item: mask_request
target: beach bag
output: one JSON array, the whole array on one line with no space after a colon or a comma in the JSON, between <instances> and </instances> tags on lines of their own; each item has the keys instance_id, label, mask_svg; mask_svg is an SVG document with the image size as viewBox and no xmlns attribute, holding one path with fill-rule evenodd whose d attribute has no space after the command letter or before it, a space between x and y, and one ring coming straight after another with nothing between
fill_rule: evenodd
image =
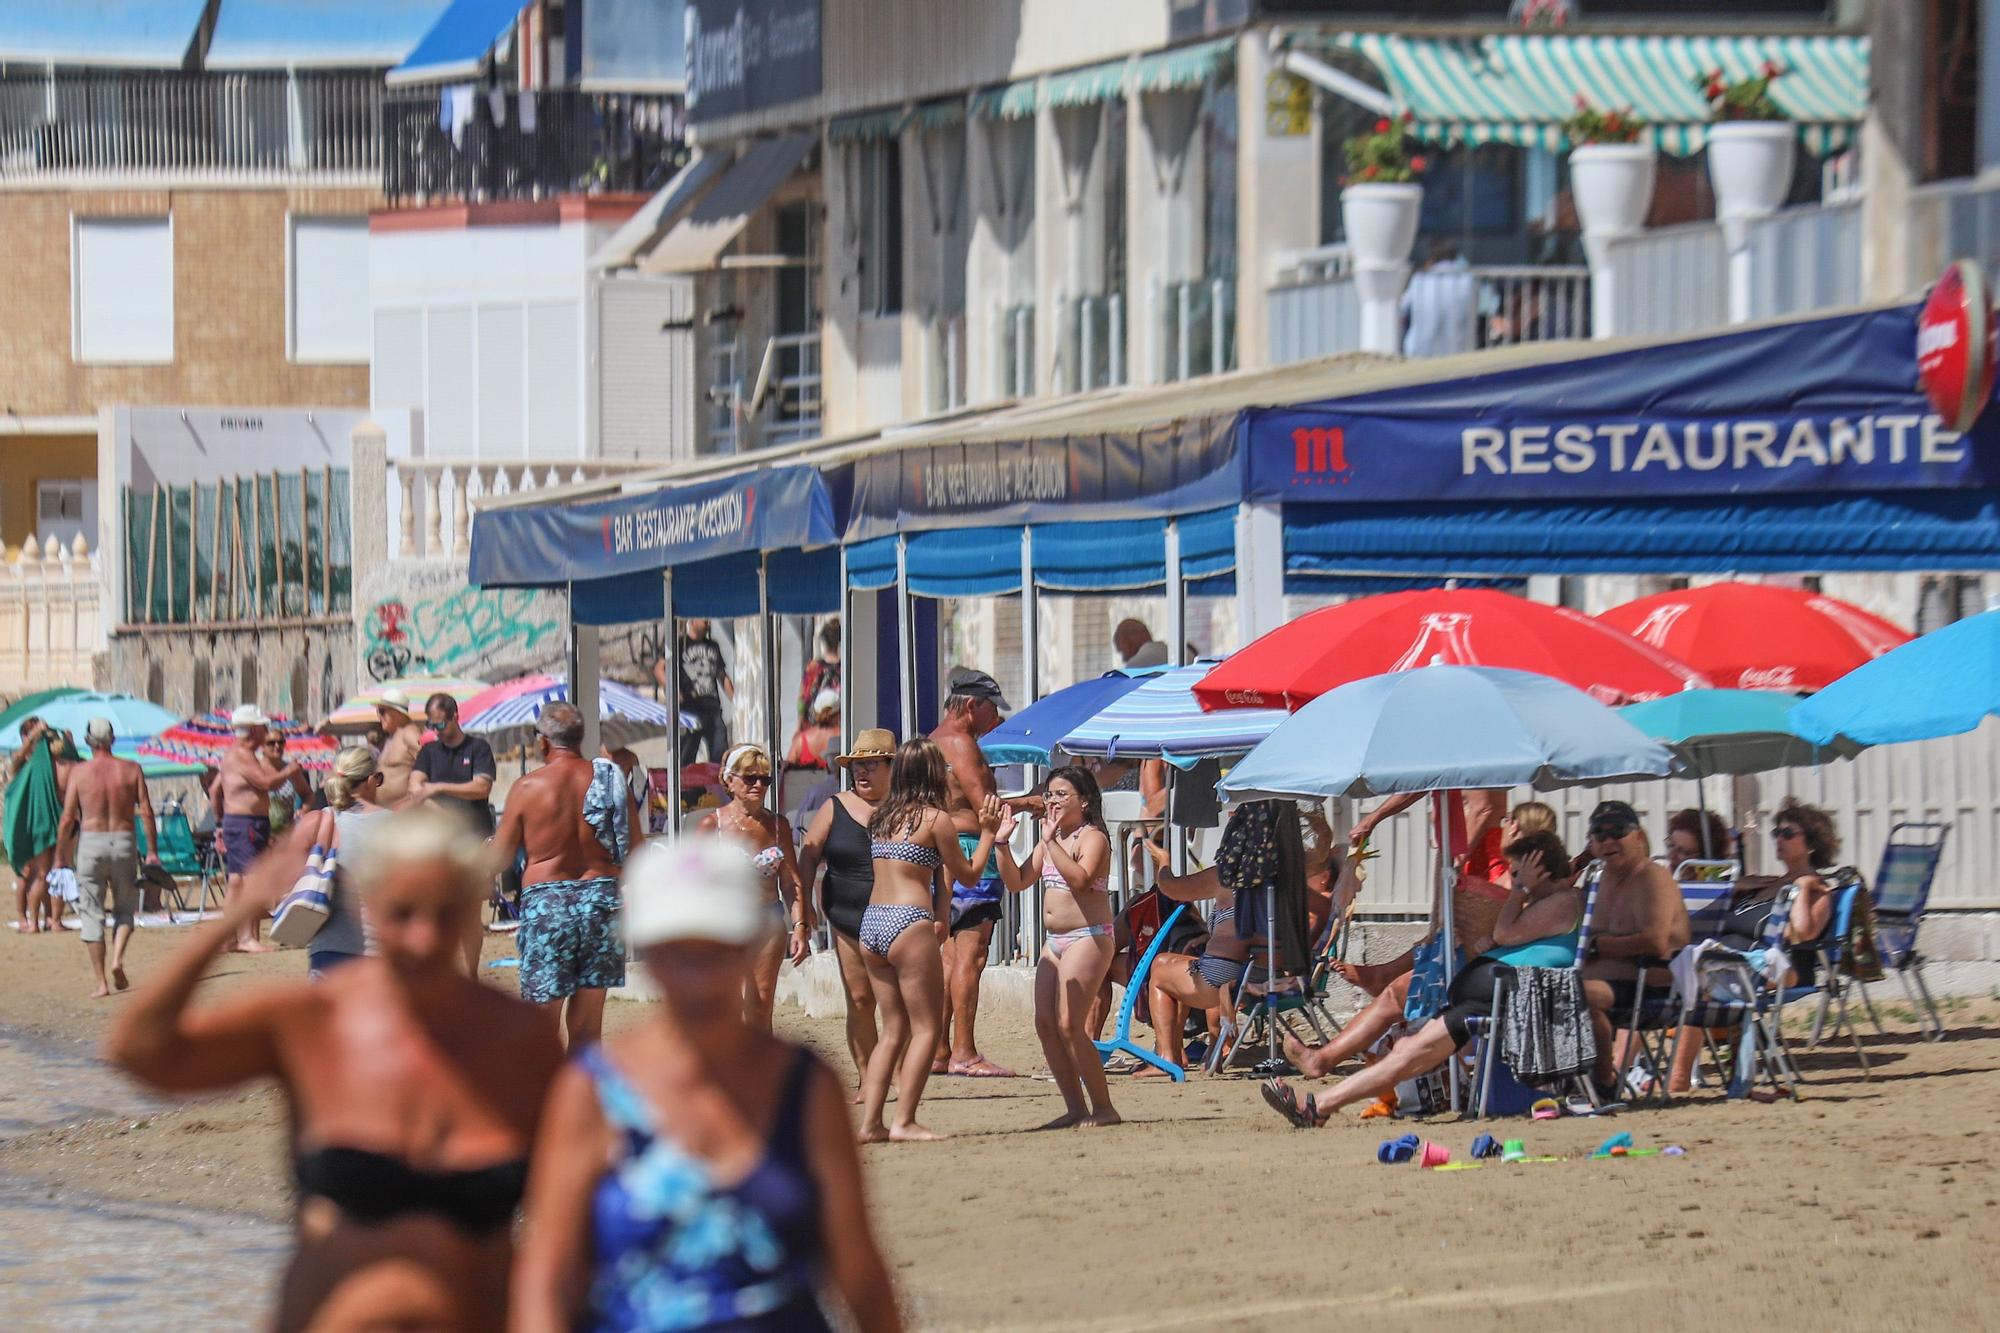
<instances>
[{"instance_id":1,"label":"beach bag","mask_svg":"<svg viewBox=\"0 0 2000 1333\"><path fill-rule=\"evenodd\" d=\"M288 893L281 899L273 914L274 919L270 934L272 941L286 947L306 946L331 915L334 875L337 868L337 850L323 849L315 843L309 854L305 870Z\"/></svg>"},{"instance_id":2,"label":"beach bag","mask_svg":"<svg viewBox=\"0 0 2000 1333\"><path fill-rule=\"evenodd\" d=\"M73 869L64 867L50 870L46 878L48 892L50 897L74 905L79 899L79 889Z\"/></svg>"}]
</instances>

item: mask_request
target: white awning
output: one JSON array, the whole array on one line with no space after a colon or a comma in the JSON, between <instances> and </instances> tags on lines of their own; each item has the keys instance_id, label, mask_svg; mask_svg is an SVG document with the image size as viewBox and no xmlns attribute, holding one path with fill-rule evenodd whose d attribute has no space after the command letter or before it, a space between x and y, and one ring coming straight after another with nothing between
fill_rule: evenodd
<instances>
[{"instance_id":1,"label":"white awning","mask_svg":"<svg viewBox=\"0 0 2000 1333\"><path fill-rule=\"evenodd\" d=\"M592 255L587 266L595 271L619 268L632 263L662 228L671 224L688 206L706 184L718 174L727 161L726 157L697 150L692 159L659 190Z\"/></svg>"},{"instance_id":2,"label":"white awning","mask_svg":"<svg viewBox=\"0 0 2000 1333\"><path fill-rule=\"evenodd\" d=\"M754 141L729 167L725 174L639 264L640 271L655 274L704 272L718 267L720 256L756 213L801 165L816 143L816 136L806 131Z\"/></svg>"}]
</instances>

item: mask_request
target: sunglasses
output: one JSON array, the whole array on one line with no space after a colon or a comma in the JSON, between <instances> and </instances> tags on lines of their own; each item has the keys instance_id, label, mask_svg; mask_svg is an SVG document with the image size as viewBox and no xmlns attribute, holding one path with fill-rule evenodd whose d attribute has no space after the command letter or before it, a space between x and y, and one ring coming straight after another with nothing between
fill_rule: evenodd
<instances>
[{"instance_id":1,"label":"sunglasses","mask_svg":"<svg viewBox=\"0 0 2000 1333\"><path fill-rule=\"evenodd\" d=\"M1802 836L1802 830L1795 826L1776 826L1772 830L1772 836L1774 840L1784 840Z\"/></svg>"},{"instance_id":2,"label":"sunglasses","mask_svg":"<svg viewBox=\"0 0 2000 1333\"><path fill-rule=\"evenodd\" d=\"M753 774L736 774L737 779L747 785L758 785L768 787L772 781L772 775L768 773L755 773Z\"/></svg>"},{"instance_id":3,"label":"sunglasses","mask_svg":"<svg viewBox=\"0 0 2000 1333\"><path fill-rule=\"evenodd\" d=\"M1633 831L1635 826L1619 823L1606 823L1591 826L1588 834L1593 840L1603 842L1613 842L1621 840Z\"/></svg>"}]
</instances>

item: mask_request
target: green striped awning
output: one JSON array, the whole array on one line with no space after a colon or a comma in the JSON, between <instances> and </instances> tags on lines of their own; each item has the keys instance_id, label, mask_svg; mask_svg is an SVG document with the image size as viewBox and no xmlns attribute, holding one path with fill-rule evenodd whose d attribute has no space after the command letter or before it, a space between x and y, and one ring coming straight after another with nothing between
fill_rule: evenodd
<instances>
[{"instance_id":1,"label":"green striped awning","mask_svg":"<svg viewBox=\"0 0 2000 1333\"><path fill-rule=\"evenodd\" d=\"M829 123L827 132L830 143L866 142L893 138L899 135L909 117L901 107L838 117Z\"/></svg>"},{"instance_id":2,"label":"green striped awning","mask_svg":"<svg viewBox=\"0 0 2000 1333\"><path fill-rule=\"evenodd\" d=\"M1843 147L1867 111L1870 43L1866 37L1800 36L1490 36L1465 40L1356 32L1333 39L1334 47L1363 55L1380 69L1394 98L1415 115L1415 132L1429 140L1448 143L1506 143L1560 151L1568 146L1561 127L1580 95L1603 108L1630 107L1647 122L1661 151L1677 155L1697 153L1707 140L1708 107L1694 83L1699 75L1719 67L1730 80L1752 76L1769 60L1791 71L1772 84L1772 98L1799 126L1808 150L1821 155Z\"/></svg>"},{"instance_id":3,"label":"green striped awning","mask_svg":"<svg viewBox=\"0 0 2000 1333\"><path fill-rule=\"evenodd\" d=\"M1033 115L1038 105L1040 79L1029 78L1001 87L987 89L974 94L970 100L970 111L975 118L1021 119Z\"/></svg>"},{"instance_id":4,"label":"green striped awning","mask_svg":"<svg viewBox=\"0 0 2000 1333\"><path fill-rule=\"evenodd\" d=\"M930 102L917 107L912 114L912 122L916 128L927 131L948 130L958 126L966 120L966 101L961 96Z\"/></svg>"},{"instance_id":5,"label":"green striped awning","mask_svg":"<svg viewBox=\"0 0 2000 1333\"><path fill-rule=\"evenodd\" d=\"M1215 40L1155 53L1138 59L1132 73L1133 86L1144 93L1160 93L1201 86L1218 73L1233 56L1235 41L1234 37Z\"/></svg>"},{"instance_id":6,"label":"green striped awning","mask_svg":"<svg viewBox=\"0 0 2000 1333\"><path fill-rule=\"evenodd\" d=\"M1056 108L1084 106L1123 97L1132 69L1132 62L1127 58L1101 64L1047 75L1043 80L1041 102L1043 106Z\"/></svg>"}]
</instances>

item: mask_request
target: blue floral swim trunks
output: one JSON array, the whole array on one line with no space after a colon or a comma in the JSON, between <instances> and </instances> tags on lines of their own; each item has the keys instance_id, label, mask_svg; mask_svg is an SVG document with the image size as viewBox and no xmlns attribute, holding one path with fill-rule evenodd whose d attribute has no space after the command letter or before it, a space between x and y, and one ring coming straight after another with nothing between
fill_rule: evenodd
<instances>
[{"instance_id":1,"label":"blue floral swim trunks","mask_svg":"<svg viewBox=\"0 0 2000 1333\"><path fill-rule=\"evenodd\" d=\"M522 998L537 1003L563 999L582 989L609 989L625 982L625 952L619 925L620 898L616 879L603 878L578 881L557 881L523 887L521 898L521 923L515 940L520 957L520 989Z\"/></svg>"}]
</instances>

